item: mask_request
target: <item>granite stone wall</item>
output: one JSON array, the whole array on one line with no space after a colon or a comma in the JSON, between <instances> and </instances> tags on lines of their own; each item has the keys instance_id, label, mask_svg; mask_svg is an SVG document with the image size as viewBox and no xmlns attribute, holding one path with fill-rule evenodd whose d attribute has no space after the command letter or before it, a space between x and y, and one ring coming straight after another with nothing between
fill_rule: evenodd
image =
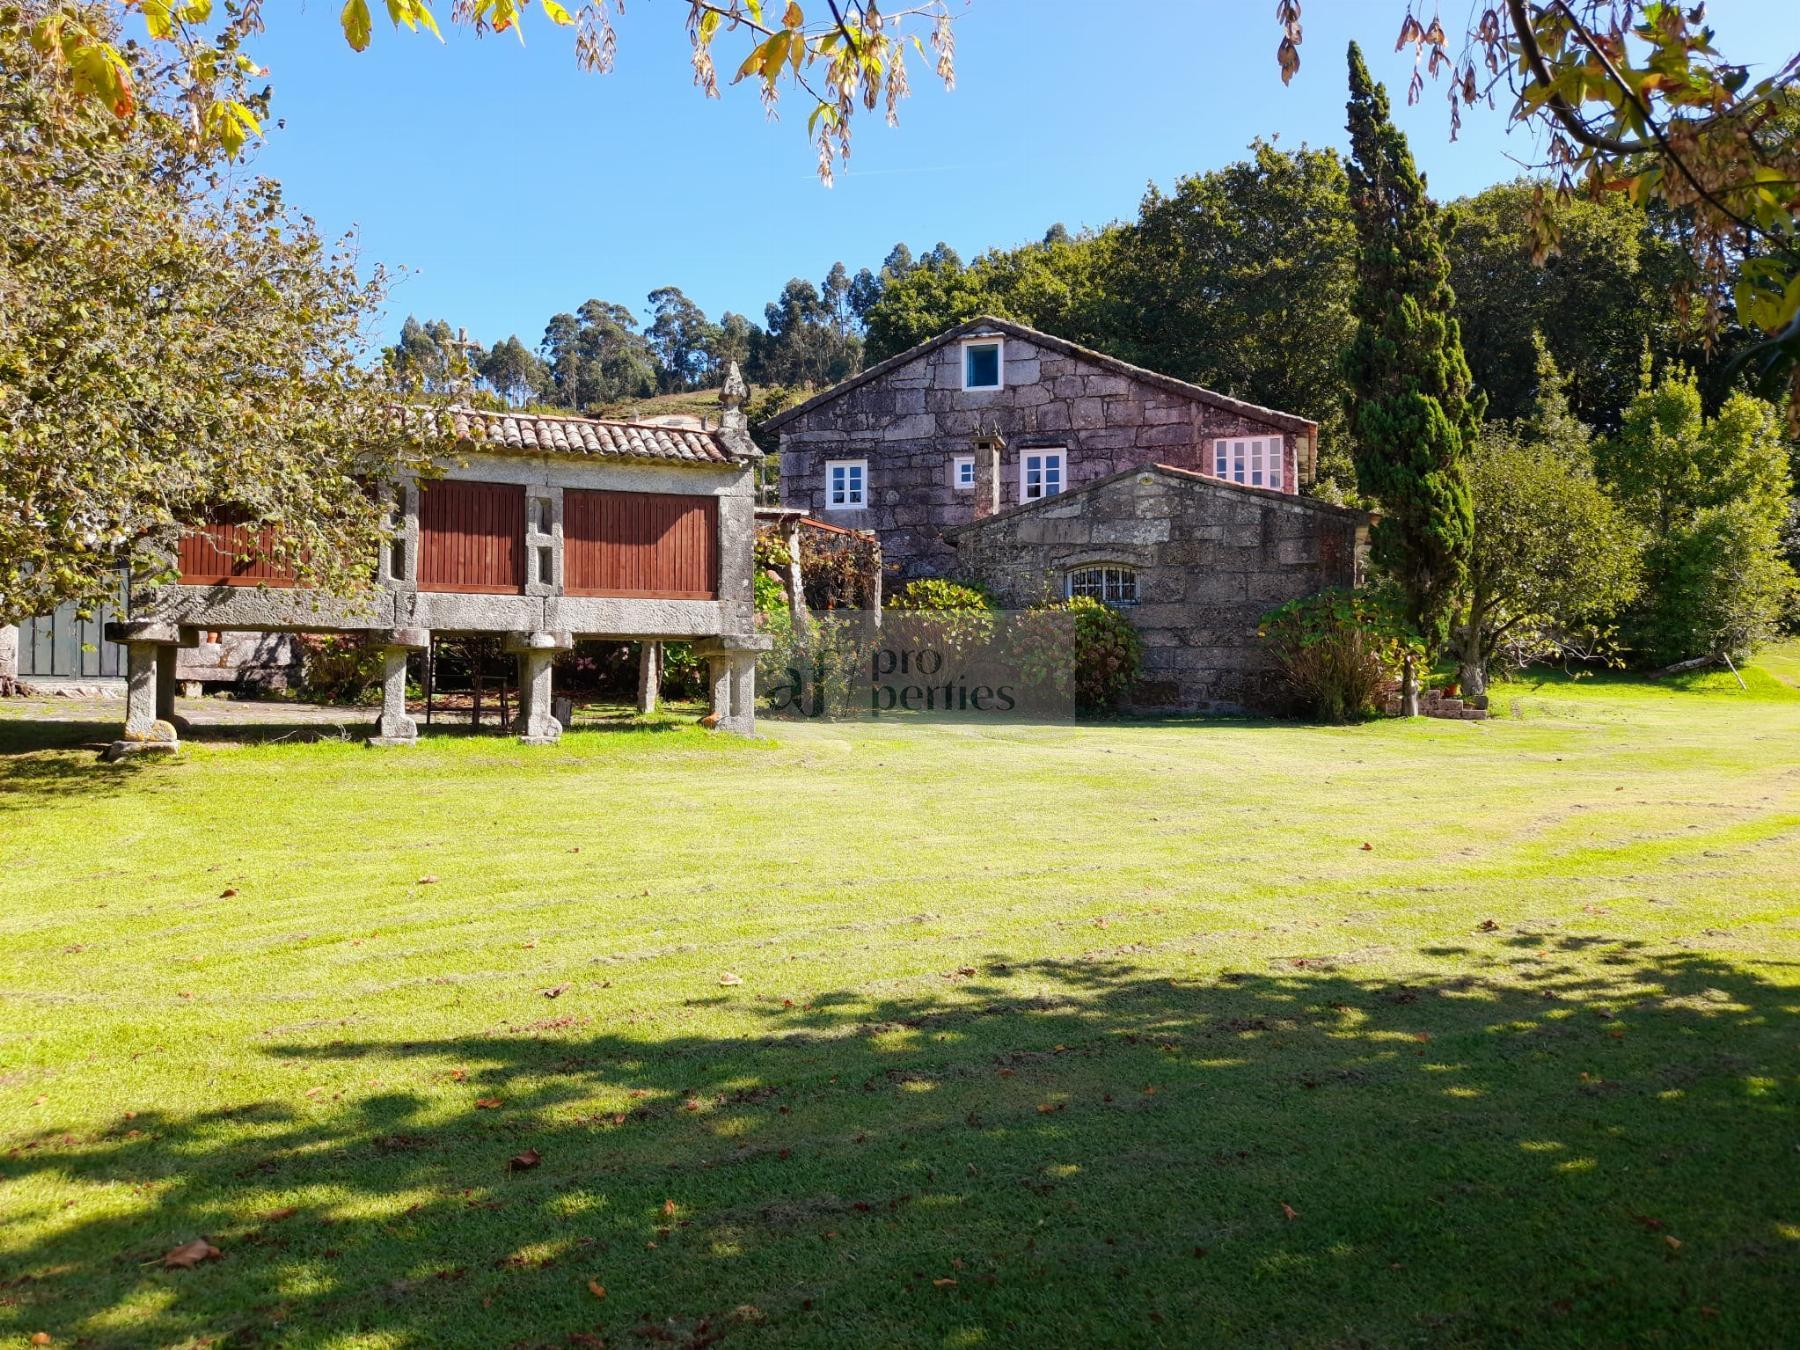
<instances>
[{"instance_id":1,"label":"granite stone wall","mask_svg":"<svg viewBox=\"0 0 1800 1350\"><path fill-rule=\"evenodd\" d=\"M942 532L977 519L976 492L952 483L954 457L975 453L976 438L997 434L1005 441L999 474L1001 510L1020 503L1020 454L1032 448L1064 449L1066 487L1076 487L1128 468L1156 462L1206 473L1214 437L1283 435L1284 484L1291 493L1298 479L1296 435L1010 332L1004 334L1004 385L999 389L963 390L962 340L949 341L793 418L779 428L782 503L833 523L879 532L884 556L899 578L946 574L956 567L956 552ZM825 492L825 463L839 458L868 460L868 509L829 510Z\"/></svg>"},{"instance_id":2,"label":"granite stone wall","mask_svg":"<svg viewBox=\"0 0 1800 1350\"><path fill-rule=\"evenodd\" d=\"M1151 469L1127 473L1051 501L989 518L955 534L956 571L987 586L1003 604L1014 607L1061 595L1071 569L1108 564L1131 567L1137 574L1138 603L1124 608L1145 646L1141 682L1133 702L1144 709L1231 711L1265 708L1274 702L1268 657L1255 633L1262 613L1286 600L1358 582L1366 543L1367 515L1304 498L1221 483L1190 474Z\"/></svg>"}]
</instances>

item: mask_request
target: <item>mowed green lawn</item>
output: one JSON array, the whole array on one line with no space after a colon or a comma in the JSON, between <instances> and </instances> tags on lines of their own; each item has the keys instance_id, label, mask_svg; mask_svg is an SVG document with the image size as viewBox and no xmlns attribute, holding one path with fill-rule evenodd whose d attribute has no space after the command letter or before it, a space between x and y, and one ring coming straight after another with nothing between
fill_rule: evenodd
<instances>
[{"instance_id":1,"label":"mowed green lawn","mask_svg":"<svg viewBox=\"0 0 1800 1350\"><path fill-rule=\"evenodd\" d=\"M1616 681L1502 686L1490 724L774 725L753 745L682 727L573 733L555 750L456 736L385 754L346 744L192 742L178 760L105 768L84 747L111 727L22 721L30 705L0 706L0 1338L68 1345L647 1345L1666 1344L1791 1342L1800 1249L1800 693L1766 671L1800 666L1791 648L1737 684L1714 674L1669 689ZM223 1254L193 1269L164 1269L162 1254L203 1235Z\"/></svg>"}]
</instances>

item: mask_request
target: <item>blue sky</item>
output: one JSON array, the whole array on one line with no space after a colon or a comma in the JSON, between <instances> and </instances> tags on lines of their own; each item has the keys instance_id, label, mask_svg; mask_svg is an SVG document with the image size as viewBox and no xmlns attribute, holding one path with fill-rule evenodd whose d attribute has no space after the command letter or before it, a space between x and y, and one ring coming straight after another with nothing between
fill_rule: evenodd
<instances>
[{"instance_id":1,"label":"blue sky","mask_svg":"<svg viewBox=\"0 0 1800 1350\"><path fill-rule=\"evenodd\" d=\"M1280 84L1271 0L975 0L957 13L958 88L947 95L920 65L896 130L869 116L858 128L852 166L829 191L816 182L801 100L785 101L782 120L768 124L747 84L709 102L693 86L679 0L631 0L619 27L618 69L604 77L577 71L568 34L534 17L526 42L447 29L447 44L377 25L373 46L359 55L345 45L329 0L282 0L252 51L271 71L279 120L255 166L285 182L290 201L334 233L356 229L364 258L410 269L390 304L389 331L410 312L464 324L485 343L516 333L534 346L549 316L594 296L641 308L651 288L677 284L713 316L732 308L761 321L761 307L793 275L819 280L835 259L874 267L898 239L920 251L942 238L965 255L1036 238L1056 220L1075 228L1131 217L1146 185L1231 162L1255 136L1342 147L1346 41L1361 41L1438 196L1452 197L1513 176L1534 154L1531 139L1505 133L1503 111L1467 110L1461 140L1449 143L1443 87L1429 84L1419 106L1403 106L1411 60L1391 51L1401 0L1311 0L1301 70L1291 86ZM1800 5L1791 0L1724 0L1711 8L1726 53L1776 62L1800 49ZM718 63L728 77L742 43L724 33Z\"/></svg>"}]
</instances>

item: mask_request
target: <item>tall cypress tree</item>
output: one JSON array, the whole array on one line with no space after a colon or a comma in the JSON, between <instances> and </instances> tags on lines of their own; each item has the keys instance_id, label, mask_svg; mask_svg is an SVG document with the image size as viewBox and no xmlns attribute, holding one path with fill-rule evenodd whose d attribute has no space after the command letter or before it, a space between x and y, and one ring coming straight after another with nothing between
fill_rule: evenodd
<instances>
[{"instance_id":1,"label":"tall cypress tree","mask_svg":"<svg viewBox=\"0 0 1800 1350\"><path fill-rule=\"evenodd\" d=\"M1357 289L1351 306L1357 329L1342 358L1348 384L1347 409L1360 489L1379 505L1380 518L1371 535L1371 558L1398 581L1410 619L1433 656L1442 648L1465 581L1473 534L1473 507L1464 469L1465 448L1477 435L1486 400L1474 391L1456 322L1446 246L1450 223L1428 196L1403 134L1391 123L1386 89L1372 81L1358 46L1349 46L1350 197L1357 228ZM1416 680L1409 660L1403 694L1404 712L1416 715Z\"/></svg>"}]
</instances>

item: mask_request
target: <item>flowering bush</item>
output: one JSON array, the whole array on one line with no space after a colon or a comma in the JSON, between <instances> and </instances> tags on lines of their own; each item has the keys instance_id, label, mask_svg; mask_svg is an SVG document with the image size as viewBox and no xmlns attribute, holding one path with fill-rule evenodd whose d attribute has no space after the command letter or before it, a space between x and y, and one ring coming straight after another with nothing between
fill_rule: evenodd
<instances>
[{"instance_id":1,"label":"flowering bush","mask_svg":"<svg viewBox=\"0 0 1800 1350\"><path fill-rule=\"evenodd\" d=\"M1042 629L1034 634L1025 628L1020 647L1026 679L1047 693L1053 691L1067 695L1067 684L1072 681L1075 707L1081 713L1103 713L1115 710L1137 681L1142 659L1142 640L1122 611L1085 595L1036 606L1023 620L1028 624L1032 614L1043 618Z\"/></svg>"}]
</instances>

